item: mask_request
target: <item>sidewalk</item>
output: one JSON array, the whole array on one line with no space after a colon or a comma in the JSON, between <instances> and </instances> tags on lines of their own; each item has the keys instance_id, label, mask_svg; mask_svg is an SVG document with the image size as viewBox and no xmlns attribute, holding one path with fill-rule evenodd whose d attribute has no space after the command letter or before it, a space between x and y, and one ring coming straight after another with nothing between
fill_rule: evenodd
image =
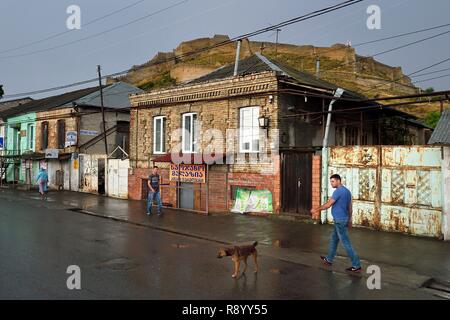
<instances>
[{"instance_id":1,"label":"sidewalk","mask_svg":"<svg viewBox=\"0 0 450 320\"><path fill-rule=\"evenodd\" d=\"M205 216L174 209L163 209L163 217L154 216L148 217L145 213L145 201L129 201L88 194L65 191L49 193L48 200L42 204L50 209L68 209L78 213L88 214L143 226L216 242L220 245L253 241L258 240L260 254L316 268L329 269L319 260L319 254L326 254L332 225L317 225L274 218L267 218L236 214L215 215ZM375 264L382 269L382 282L393 283L417 289L432 278L450 282L450 243L434 239L422 238L395 233L375 231L363 228L353 228L350 233L352 244L362 260L364 270L368 265ZM37 192L8 190L2 189L0 193L0 198L20 198L25 200L40 201ZM342 272L350 264L341 245L338 250L338 255L332 269L335 272ZM363 272L362 277L370 276Z\"/></svg>"}]
</instances>

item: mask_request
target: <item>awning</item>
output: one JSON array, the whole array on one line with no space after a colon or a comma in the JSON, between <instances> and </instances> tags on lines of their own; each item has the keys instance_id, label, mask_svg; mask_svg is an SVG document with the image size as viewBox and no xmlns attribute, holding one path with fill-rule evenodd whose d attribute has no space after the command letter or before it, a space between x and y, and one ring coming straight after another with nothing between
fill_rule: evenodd
<instances>
[{"instance_id":1,"label":"awning","mask_svg":"<svg viewBox=\"0 0 450 320\"><path fill-rule=\"evenodd\" d=\"M45 159L45 154L41 153L37 153L33 152L35 153L25 153L21 155L20 154L20 158L27 160L38 160Z\"/></svg>"}]
</instances>

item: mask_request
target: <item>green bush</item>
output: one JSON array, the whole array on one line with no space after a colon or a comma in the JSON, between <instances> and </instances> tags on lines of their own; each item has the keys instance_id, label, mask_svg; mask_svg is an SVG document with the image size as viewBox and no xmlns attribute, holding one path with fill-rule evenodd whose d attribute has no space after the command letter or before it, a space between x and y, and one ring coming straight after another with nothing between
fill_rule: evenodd
<instances>
[{"instance_id":1,"label":"green bush","mask_svg":"<svg viewBox=\"0 0 450 320\"><path fill-rule=\"evenodd\" d=\"M440 112L436 111L432 111L427 114L424 120L427 125L433 128L435 128L440 118Z\"/></svg>"}]
</instances>

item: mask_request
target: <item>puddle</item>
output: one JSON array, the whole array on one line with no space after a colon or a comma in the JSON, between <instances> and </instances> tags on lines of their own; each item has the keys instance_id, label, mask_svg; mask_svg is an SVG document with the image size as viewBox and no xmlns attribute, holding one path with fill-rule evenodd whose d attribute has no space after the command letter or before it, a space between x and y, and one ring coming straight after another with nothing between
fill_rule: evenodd
<instances>
[{"instance_id":1,"label":"puddle","mask_svg":"<svg viewBox=\"0 0 450 320\"><path fill-rule=\"evenodd\" d=\"M116 271L126 271L137 267L139 265L138 264L127 258L115 258L117 259L113 259L105 261L97 265L97 268L104 269L108 269Z\"/></svg>"},{"instance_id":2,"label":"puddle","mask_svg":"<svg viewBox=\"0 0 450 320\"><path fill-rule=\"evenodd\" d=\"M171 246L175 248L183 249L186 248L190 247L190 245L184 244L172 244Z\"/></svg>"},{"instance_id":3,"label":"puddle","mask_svg":"<svg viewBox=\"0 0 450 320\"><path fill-rule=\"evenodd\" d=\"M272 245L273 247L282 248L289 248L290 246L290 245L289 241L285 240L274 240L272 241Z\"/></svg>"},{"instance_id":4,"label":"puddle","mask_svg":"<svg viewBox=\"0 0 450 320\"><path fill-rule=\"evenodd\" d=\"M286 272L280 269L274 268L269 270L271 271L269 272L271 272L275 274L285 275L286 273Z\"/></svg>"}]
</instances>

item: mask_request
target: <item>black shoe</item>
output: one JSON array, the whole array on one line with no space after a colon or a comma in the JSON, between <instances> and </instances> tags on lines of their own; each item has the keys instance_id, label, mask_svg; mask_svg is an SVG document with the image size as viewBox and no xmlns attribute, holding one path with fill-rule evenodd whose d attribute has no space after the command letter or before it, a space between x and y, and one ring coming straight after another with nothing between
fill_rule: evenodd
<instances>
[{"instance_id":1,"label":"black shoe","mask_svg":"<svg viewBox=\"0 0 450 320\"><path fill-rule=\"evenodd\" d=\"M356 268L352 266L352 267L347 268L346 270L347 272L358 273L362 271L362 268L360 267Z\"/></svg>"},{"instance_id":2,"label":"black shoe","mask_svg":"<svg viewBox=\"0 0 450 320\"><path fill-rule=\"evenodd\" d=\"M329 261L328 260L325 256L324 256L320 256L321 260L327 265L330 266L333 264Z\"/></svg>"}]
</instances>

